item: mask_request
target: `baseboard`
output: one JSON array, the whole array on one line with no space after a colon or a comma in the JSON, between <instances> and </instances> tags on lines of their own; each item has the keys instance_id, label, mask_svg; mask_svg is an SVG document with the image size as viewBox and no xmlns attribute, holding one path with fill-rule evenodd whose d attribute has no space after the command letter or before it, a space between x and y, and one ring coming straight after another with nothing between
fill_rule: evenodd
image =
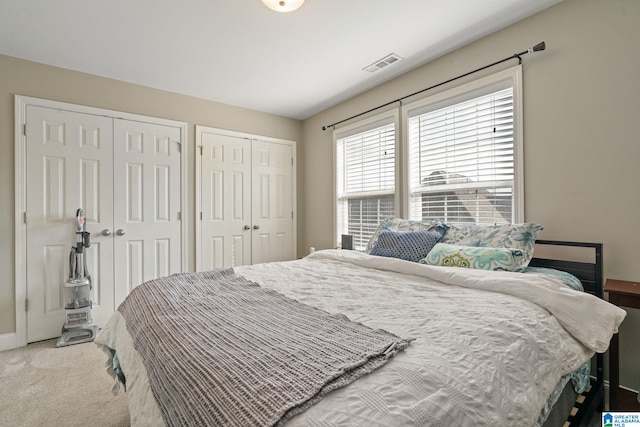
<instances>
[{"instance_id":1,"label":"baseboard","mask_svg":"<svg viewBox=\"0 0 640 427\"><path fill-rule=\"evenodd\" d=\"M609 402L610 390L610 386L608 380L604 384L606 400L605 401L605 407L607 411L625 411L640 412L640 402L638 402L637 397L639 392L632 388L624 386L619 386L618 399L618 405L621 409L611 410Z\"/></svg>"},{"instance_id":2,"label":"baseboard","mask_svg":"<svg viewBox=\"0 0 640 427\"><path fill-rule=\"evenodd\" d=\"M16 333L10 333L6 334L0 334L0 351L10 350L13 349L17 348L17 340Z\"/></svg>"},{"instance_id":3,"label":"baseboard","mask_svg":"<svg viewBox=\"0 0 640 427\"><path fill-rule=\"evenodd\" d=\"M640 391L631 388L620 385L619 388L623 390L625 390L634 394L638 394L639 392Z\"/></svg>"},{"instance_id":4,"label":"baseboard","mask_svg":"<svg viewBox=\"0 0 640 427\"><path fill-rule=\"evenodd\" d=\"M619 388L626 391L636 394L640 393L640 391L632 388L621 385L619 385ZM608 394L610 388L608 380L605 380L604 383L605 390L607 391Z\"/></svg>"}]
</instances>

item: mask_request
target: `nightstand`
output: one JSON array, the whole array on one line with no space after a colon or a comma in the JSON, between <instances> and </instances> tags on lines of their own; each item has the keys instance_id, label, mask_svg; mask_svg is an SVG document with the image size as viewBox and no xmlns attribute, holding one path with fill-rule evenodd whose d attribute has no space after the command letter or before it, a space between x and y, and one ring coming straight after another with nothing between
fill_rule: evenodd
<instances>
[{"instance_id":1,"label":"nightstand","mask_svg":"<svg viewBox=\"0 0 640 427\"><path fill-rule=\"evenodd\" d=\"M607 292L609 296L609 302L618 306L640 309L640 283L619 280L607 279L604 288L604 292ZM619 396L620 392L619 385L619 334L614 334L611 341L609 355L609 375L610 395L609 410L613 411L619 409Z\"/></svg>"}]
</instances>

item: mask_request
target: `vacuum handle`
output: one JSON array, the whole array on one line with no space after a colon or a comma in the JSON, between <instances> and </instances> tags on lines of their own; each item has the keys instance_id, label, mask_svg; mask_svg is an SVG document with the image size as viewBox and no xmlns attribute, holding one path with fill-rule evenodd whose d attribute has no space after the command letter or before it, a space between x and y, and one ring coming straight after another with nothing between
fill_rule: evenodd
<instances>
[{"instance_id":1,"label":"vacuum handle","mask_svg":"<svg viewBox=\"0 0 640 427\"><path fill-rule=\"evenodd\" d=\"M76 233L82 233L84 232L85 220L85 215L83 209L79 208L76 212Z\"/></svg>"}]
</instances>

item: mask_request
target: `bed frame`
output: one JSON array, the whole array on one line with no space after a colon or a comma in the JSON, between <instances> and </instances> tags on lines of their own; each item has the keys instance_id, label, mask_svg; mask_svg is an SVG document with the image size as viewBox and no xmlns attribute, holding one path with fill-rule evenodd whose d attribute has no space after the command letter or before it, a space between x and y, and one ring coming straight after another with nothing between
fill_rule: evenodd
<instances>
[{"instance_id":1,"label":"bed frame","mask_svg":"<svg viewBox=\"0 0 640 427\"><path fill-rule=\"evenodd\" d=\"M586 292L593 294L599 298L604 299L603 284L603 270L602 243L589 243L547 240L536 240L536 245L560 246L590 248L594 250L594 262L580 262L540 258L533 258L529 265L533 267L545 267L565 271L574 275L581 281ZM596 365L595 378L591 376L591 384L587 391L578 397L569 417L563 427L587 426L595 411L602 411L604 406L604 354L598 353L594 356Z\"/></svg>"}]
</instances>

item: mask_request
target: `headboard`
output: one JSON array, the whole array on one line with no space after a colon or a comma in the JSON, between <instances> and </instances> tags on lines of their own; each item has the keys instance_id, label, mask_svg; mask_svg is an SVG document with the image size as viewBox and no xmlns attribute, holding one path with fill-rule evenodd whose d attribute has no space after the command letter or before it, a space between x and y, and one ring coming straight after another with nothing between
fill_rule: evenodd
<instances>
[{"instance_id":1,"label":"headboard","mask_svg":"<svg viewBox=\"0 0 640 427\"><path fill-rule=\"evenodd\" d=\"M593 262L579 262L555 259L537 258L533 258L529 265L535 267L543 267L552 268L568 272L577 277L582 283L586 292L593 294L599 298L604 299L603 288L603 268L602 247L602 243L591 243L560 241L545 240L536 240L536 245L560 246L590 248L594 249L594 257Z\"/></svg>"},{"instance_id":2,"label":"headboard","mask_svg":"<svg viewBox=\"0 0 640 427\"><path fill-rule=\"evenodd\" d=\"M577 277L582 283L586 292L593 294L599 298L604 299L603 286L603 268L602 247L602 243L591 243L545 240L536 240L536 245L562 246L569 247L592 248L594 252L593 257L593 262L580 262L554 259L540 258L533 258L529 265L535 267L541 267L552 268L570 273ZM596 362L596 383L592 380L590 396L587 399L589 408L586 415L581 414L580 420L576 420L579 425L582 420L583 415L587 421L591 416L595 409L602 410L604 403L604 354L597 353L595 356Z\"/></svg>"}]
</instances>

